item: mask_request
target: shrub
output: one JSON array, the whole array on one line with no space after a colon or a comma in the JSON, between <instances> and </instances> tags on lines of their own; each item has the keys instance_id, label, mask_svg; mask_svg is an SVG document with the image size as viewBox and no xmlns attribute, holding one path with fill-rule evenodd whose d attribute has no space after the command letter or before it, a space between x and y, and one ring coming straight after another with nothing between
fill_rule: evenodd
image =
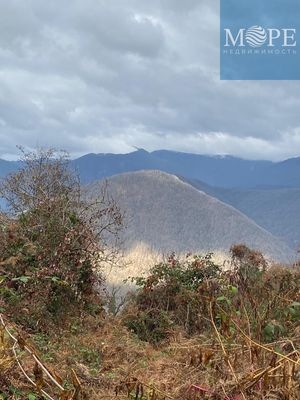
<instances>
[{"instance_id":1,"label":"shrub","mask_svg":"<svg viewBox=\"0 0 300 400\"><path fill-rule=\"evenodd\" d=\"M203 317L208 315L207 302L202 299L213 296L212 294L217 288L213 283L213 279L217 278L220 273L220 268L212 260L212 255L188 257L183 261L179 260L173 253L167 261L154 266L147 278L141 277L133 279L139 288L129 307L124 312L124 318L126 326L131 329L138 335L140 339L156 343L167 337L171 329L176 325L180 326L189 334L203 332L209 324Z\"/></svg>"},{"instance_id":2,"label":"shrub","mask_svg":"<svg viewBox=\"0 0 300 400\"><path fill-rule=\"evenodd\" d=\"M141 339L156 343L168 337L169 333L177 327L183 329L187 335L203 334L214 335L216 327L225 341L234 342L243 336L242 332L259 342L269 342L293 335L299 321L300 309L299 297L300 275L299 267L294 268L278 266L269 266L261 253L250 249L244 245L236 245L231 248L231 270L223 271L212 262L211 255L190 257L181 262L173 253L166 262L158 264L151 269L148 277L140 277L133 279L138 286L138 290L125 310L123 316L126 326L135 332Z\"/></svg>"},{"instance_id":3,"label":"shrub","mask_svg":"<svg viewBox=\"0 0 300 400\"><path fill-rule=\"evenodd\" d=\"M231 258L232 270L223 274L223 286L222 293L217 300L219 310L217 316L222 322L223 333L228 336L237 332L234 326L238 325L245 332L250 332L254 339L261 342L270 342L286 336L291 336L296 327L299 310L298 306L300 281L300 273L299 268L276 266L269 266L261 253L250 249L244 245L236 245L231 248Z\"/></svg>"},{"instance_id":4,"label":"shrub","mask_svg":"<svg viewBox=\"0 0 300 400\"><path fill-rule=\"evenodd\" d=\"M56 152L51 149L28 153L22 152L21 168L3 180L0 187L0 195L6 202L8 210L3 213L0 235L0 262L2 278L2 288L9 288L19 297L20 307L27 309L27 314L14 312L16 318L28 324L28 318L33 325L46 316L56 318L56 323L68 314L68 310L78 314L85 309L86 302L99 301L94 292L94 283L98 277L94 274L93 266L115 255L106 251L112 243L117 241L118 233L122 226L122 215L114 200L109 197L106 186L102 186L92 199L83 193L78 176L71 169L68 157L65 152Z\"/></svg>"}]
</instances>

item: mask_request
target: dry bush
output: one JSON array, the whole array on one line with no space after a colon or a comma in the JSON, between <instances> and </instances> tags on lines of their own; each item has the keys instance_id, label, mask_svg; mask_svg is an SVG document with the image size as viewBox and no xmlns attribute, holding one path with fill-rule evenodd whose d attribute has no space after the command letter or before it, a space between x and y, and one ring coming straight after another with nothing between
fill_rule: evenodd
<instances>
[{"instance_id":1,"label":"dry bush","mask_svg":"<svg viewBox=\"0 0 300 400\"><path fill-rule=\"evenodd\" d=\"M67 322L66 316L78 317L84 312L101 311L101 300L94 290L95 283L100 277L94 273L94 265L114 258L115 252L106 251L117 242L119 231L122 227L122 215L114 200L109 196L106 185L99 189L98 197L90 198L83 192L78 178L71 169L67 155L63 152L51 150L39 150L34 153L23 153L21 168L4 179L0 186L0 194L6 201L9 207L6 218L7 222L2 224L0 235L0 259L1 279L0 294L6 310L17 321L32 330L41 330L50 328L52 318L56 329L59 324Z\"/></svg>"}]
</instances>

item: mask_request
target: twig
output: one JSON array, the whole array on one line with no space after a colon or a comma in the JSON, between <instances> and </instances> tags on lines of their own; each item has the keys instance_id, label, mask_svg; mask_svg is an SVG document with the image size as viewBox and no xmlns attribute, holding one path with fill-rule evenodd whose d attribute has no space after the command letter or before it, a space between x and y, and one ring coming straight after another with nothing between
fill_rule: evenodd
<instances>
[{"instance_id":1,"label":"twig","mask_svg":"<svg viewBox=\"0 0 300 400\"><path fill-rule=\"evenodd\" d=\"M13 353L16 361L21 371L27 380L36 388L37 388L37 386L35 382L28 376L23 367L17 355L16 350L15 348L18 343L16 340L12 348ZM46 392L42 389L41 388L41 393L50 400L56 400L53 398Z\"/></svg>"},{"instance_id":2,"label":"twig","mask_svg":"<svg viewBox=\"0 0 300 400\"><path fill-rule=\"evenodd\" d=\"M13 348L13 352L18 365L24 375L29 382L35 387L37 387L36 383L28 376L23 367L17 355L16 350L16 345L20 345L19 341L10 331L7 327L3 319L3 317L1 313L0 316L0 320L5 330L9 336L14 342ZM24 348L33 358L43 371L50 379L54 385L55 385L63 392L66 390L54 379L52 375L47 369L41 362L39 359L29 347L24 344ZM40 391L50 400L54 400L52 397L42 390Z\"/></svg>"},{"instance_id":3,"label":"twig","mask_svg":"<svg viewBox=\"0 0 300 400\"><path fill-rule=\"evenodd\" d=\"M228 355L226 351L219 332L216 326L213 318L212 303L210 303L210 312L211 322L215 331L217 338L221 346L224 356L224 357L227 362L227 363L238 386L239 388L240 386L240 384L233 367L231 363ZM241 388L240 388L243 399L246 400L246 398Z\"/></svg>"},{"instance_id":4,"label":"twig","mask_svg":"<svg viewBox=\"0 0 300 400\"><path fill-rule=\"evenodd\" d=\"M279 353L273 349L270 349L266 346L257 342L247 335L239 326L233 319L232 322L242 335L253 344L256 346L261 348L270 353L276 354L277 356L286 360L298 366L300 366L300 360L296 361L291 358L290 357L283 354ZM292 354L295 352L293 351L291 354Z\"/></svg>"}]
</instances>

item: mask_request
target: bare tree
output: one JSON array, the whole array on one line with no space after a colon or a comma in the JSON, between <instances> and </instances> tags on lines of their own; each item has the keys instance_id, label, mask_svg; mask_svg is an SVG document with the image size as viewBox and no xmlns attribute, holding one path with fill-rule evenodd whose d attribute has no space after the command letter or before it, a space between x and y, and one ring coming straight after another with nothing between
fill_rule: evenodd
<instances>
[{"instance_id":1,"label":"bare tree","mask_svg":"<svg viewBox=\"0 0 300 400\"><path fill-rule=\"evenodd\" d=\"M2 263L10 257L16 257L20 260L14 263L14 267L6 270L9 279L17 279L22 276L22 283L26 282L26 289L30 288L29 282L37 286L42 284L44 296L49 304L55 298L61 297L60 301L80 301L92 292L95 279L93 266L102 261L112 261L116 253L119 235L123 225L123 218L119 208L113 199L108 194L107 185L101 185L97 194L90 195L82 190L79 178L72 170L67 152L50 149L27 153L22 149L21 168L3 179L0 186L0 195L6 202L8 210L3 212L11 219L6 229L2 230L2 246L0 255Z\"/></svg>"}]
</instances>

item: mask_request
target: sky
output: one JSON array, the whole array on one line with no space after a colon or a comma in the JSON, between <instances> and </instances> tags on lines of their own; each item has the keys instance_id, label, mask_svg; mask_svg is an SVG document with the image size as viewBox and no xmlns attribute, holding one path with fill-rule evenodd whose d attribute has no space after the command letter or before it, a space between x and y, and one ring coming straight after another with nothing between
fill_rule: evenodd
<instances>
[{"instance_id":1,"label":"sky","mask_svg":"<svg viewBox=\"0 0 300 400\"><path fill-rule=\"evenodd\" d=\"M219 0L50 0L0 0L0 158L13 159L18 155L18 144L30 150L41 146L67 150L73 158L86 153L128 153L139 147L150 151L161 149L206 154L228 154L250 159L267 159L276 161L300 155L300 81L220 81L219 50Z\"/></svg>"}]
</instances>

